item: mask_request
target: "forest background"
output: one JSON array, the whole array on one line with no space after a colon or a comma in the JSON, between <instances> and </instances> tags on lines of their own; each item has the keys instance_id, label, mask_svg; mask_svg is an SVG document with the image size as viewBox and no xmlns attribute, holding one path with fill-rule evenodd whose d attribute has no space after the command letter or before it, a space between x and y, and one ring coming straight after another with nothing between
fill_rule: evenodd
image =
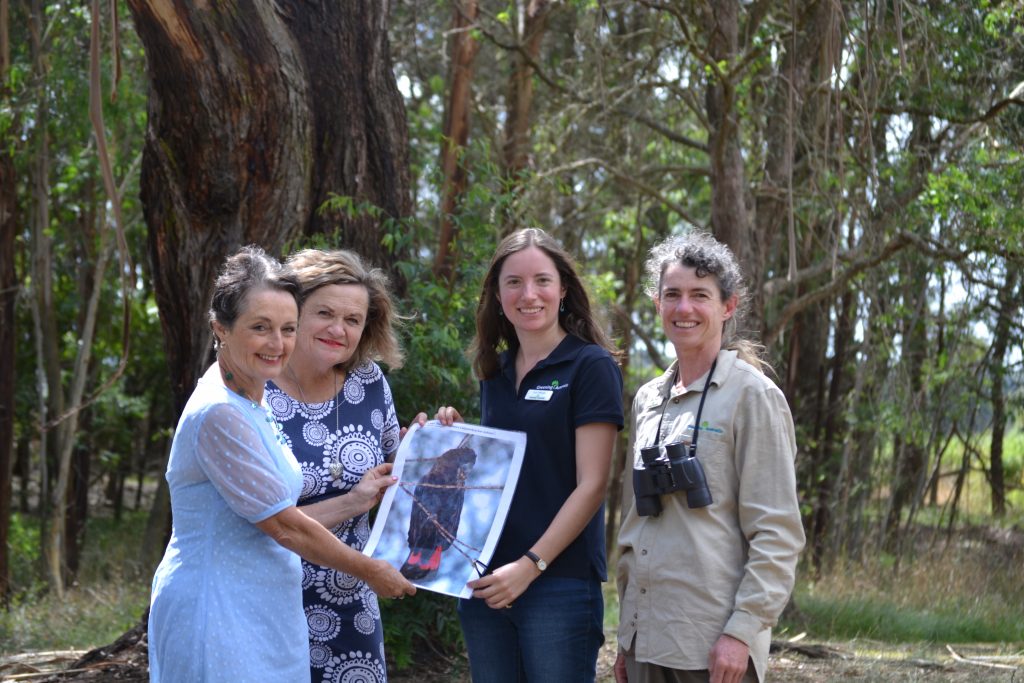
<instances>
[{"instance_id":1,"label":"forest background","mask_svg":"<svg viewBox=\"0 0 1024 683\"><path fill-rule=\"evenodd\" d=\"M788 624L817 636L880 636L909 614L926 625L892 637L1023 643L1024 439L1021 435L1024 284L1024 33L1019 2L874 0L659 2L651 0L396 0L392 3L0 0L0 559L0 655L26 648L97 646L138 620L169 528L169 506L162 474L175 420L211 352L206 310L212 277L226 254L249 242L280 255L307 244L353 248L392 274L408 363L389 375L401 421L446 402L475 411L477 386L465 357L482 273L499 238L516 227L536 224L554 233L577 258L625 358L626 399L671 361L643 283L642 260L652 244L684 229L709 229L740 256L749 284L748 332L762 341L797 421L799 492L809 540ZM410 663L418 642L456 652L459 638L448 603L425 598L386 608L390 653L400 666ZM622 433L608 493L609 547L613 549L626 435ZM939 625L949 620L964 628L947 636Z\"/></svg>"}]
</instances>

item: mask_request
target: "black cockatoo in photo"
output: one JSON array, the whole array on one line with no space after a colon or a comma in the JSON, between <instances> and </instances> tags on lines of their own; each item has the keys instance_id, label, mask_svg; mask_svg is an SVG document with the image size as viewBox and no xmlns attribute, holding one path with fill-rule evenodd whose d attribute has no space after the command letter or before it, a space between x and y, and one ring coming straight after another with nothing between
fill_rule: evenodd
<instances>
[{"instance_id":1,"label":"black cockatoo in photo","mask_svg":"<svg viewBox=\"0 0 1024 683\"><path fill-rule=\"evenodd\" d=\"M408 535L410 553L399 572L410 580L421 580L439 568L442 553L450 547L457 534L465 496L464 484L478 456L467 444L469 440L468 434L457 447L447 450L436 460L428 473L420 479L414 490Z\"/></svg>"}]
</instances>

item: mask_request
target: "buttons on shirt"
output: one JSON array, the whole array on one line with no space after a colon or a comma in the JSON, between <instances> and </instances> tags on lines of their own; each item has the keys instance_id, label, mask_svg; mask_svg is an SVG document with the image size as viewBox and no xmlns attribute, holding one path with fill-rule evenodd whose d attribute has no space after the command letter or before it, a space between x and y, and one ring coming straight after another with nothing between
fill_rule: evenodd
<instances>
[{"instance_id":1,"label":"buttons on shirt","mask_svg":"<svg viewBox=\"0 0 1024 683\"><path fill-rule=\"evenodd\" d=\"M644 556L648 554L648 552L646 549L642 549L641 551L641 555L645 555Z\"/></svg>"}]
</instances>

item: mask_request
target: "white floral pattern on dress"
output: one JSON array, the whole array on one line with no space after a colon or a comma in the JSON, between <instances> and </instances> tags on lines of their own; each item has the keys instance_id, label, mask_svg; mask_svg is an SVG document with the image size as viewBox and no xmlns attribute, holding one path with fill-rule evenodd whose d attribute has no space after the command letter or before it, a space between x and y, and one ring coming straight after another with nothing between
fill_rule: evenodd
<instances>
[{"instance_id":1,"label":"white floral pattern on dress","mask_svg":"<svg viewBox=\"0 0 1024 683\"><path fill-rule=\"evenodd\" d=\"M312 446L319 446L325 444L330 436L331 431L327 426L320 422L310 421L303 426L303 439Z\"/></svg>"},{"instance_id":2,"label":"white floral pattern on dress","mask_svg":"<svg viewBox=\"0 0 1024 683\"><path fill-rule=\"evenodd\" d=\"M311 641L325 642L337 637L341 630L341 620L336 612L323 606L308 606L305 610Z\"/></svg>"},{"instance_id":3,"label":"white floral pattern on dress","mask_svg":"<svg viewBox=\"0 0 1024 683\"><path fill-rule=\"evenodd\" d=\"M344 494L352 489L367 470L380 464L398 449L400 430L389 385L377 364L368 363L350 371L337 397L324 403L304 404L283 392L271 382L267 385L265 402L283 429L285 442L292 450L301 467L303 482L300 505ZM349 574L303 561L303 597L310 634L311 680L344 683L385 683L387 679L379 601L367 585ZM362 550L370 536L369 514L363 514L339 524L331 532L356 550ZM342 475L335 480L327 469L335 459L342 465Z\"/></svg>"},{"instance_id":4,"label":"white floral pattern on dress","mask_svg":"<svg viewBox=\"0 0 1024 683\"><path fill-rule=\"evenodd\" d=\"M332 657L332 653L329 647L321 643L310 643L310 654L311 666L315 669L322 669L329 663Z\"/></svg>"},{"instance_id":5,"label":"white floral pattern on dress","mask_svg":"<svg viewBox=\"0 0 1024 683\"><path fill-rule=\"evenodd\" d=\"M369 431L364 431L363 426L350 424L341 427L341 431L332 433L323 444L324 461L326 465L332 462L339 462L343 468L342 476L333 484L337 487L345 486L346 490L352 488L360 479L365 471L383 462L380 456L382 450L379 439Z\"/></svg>"},{"instance_id":6,"label":"white floral pattern on dress","mask_svg":"<svg viewBox=\"0 0 1024 683\"><path fill-rule=\"evenodd\" d=\"M374 659L371 653L364 653L357 650L343 654L339 653L324 669L322 681L326 683L369 683L380 680L384 680L386 676L382 659Z\"/></svg>"}]
</instances>

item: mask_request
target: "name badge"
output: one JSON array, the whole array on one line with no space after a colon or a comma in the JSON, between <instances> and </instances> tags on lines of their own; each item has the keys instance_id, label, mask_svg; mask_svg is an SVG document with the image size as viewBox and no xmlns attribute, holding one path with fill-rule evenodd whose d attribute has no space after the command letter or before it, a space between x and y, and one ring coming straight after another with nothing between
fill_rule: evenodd
<instances>
[{"instance_id":1,"label":"name badge","mask_svg":"<svg viewBox=\"0 0 1024 683\"><path fill-rule=\"evenodd\" d=\"M537 401L549 401L553 395L553 390L537 389L532 389L527 391L525 398L526 400Z\"/></svg>"}]
</instances>

